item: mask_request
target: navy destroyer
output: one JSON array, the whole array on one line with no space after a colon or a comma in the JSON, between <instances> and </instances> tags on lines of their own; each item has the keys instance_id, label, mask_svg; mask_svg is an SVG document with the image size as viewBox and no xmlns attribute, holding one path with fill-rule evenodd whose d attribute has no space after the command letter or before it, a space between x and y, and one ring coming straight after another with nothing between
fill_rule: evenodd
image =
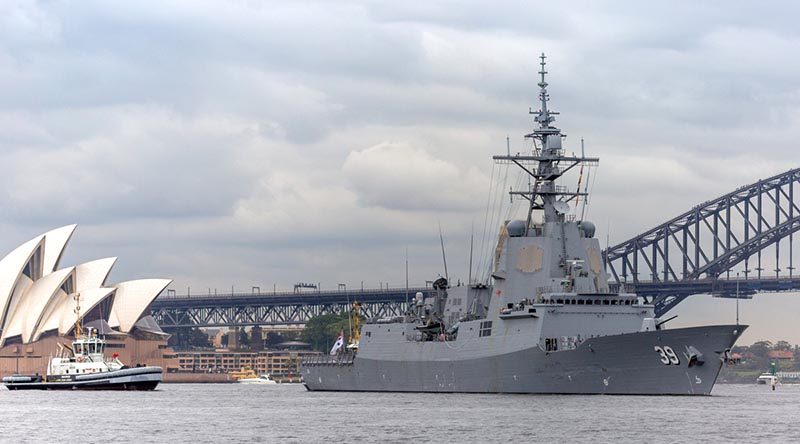
<instances>
[{"instance_id":1,"label":"navy destroyer","mask_svg":"<svg viewBox=\"0 0 800 444\"><path fill-rule=\"evenodd\" d=\"M539 88L540 110L534 111L535 129L525 136L533 142L529 153L493 156L494 162L517 166L531 179L526 189L511 191L512 197L525 199L528 218L503 222L491 263L491 276L486 282L450 287L445 279L437 280L432 297L416 294L405 317L368 320L355 335L355 339L348 347L339 346L333 355L304 359L302 372L307 390L318 391L472 392L483 393L637 394L642 395L709 395L732 345L745 329L745 325L721 325L667 329L664 320L655 317L653 306L626 290L611 291L594 225L569 214L572 202L589 194L557 185L558 178L578 165L597 165L598 159L567 153L562 143L566 137L553 124L556 113L549 109L544 55L542 55Z\"/></svg>"}]
</instances>

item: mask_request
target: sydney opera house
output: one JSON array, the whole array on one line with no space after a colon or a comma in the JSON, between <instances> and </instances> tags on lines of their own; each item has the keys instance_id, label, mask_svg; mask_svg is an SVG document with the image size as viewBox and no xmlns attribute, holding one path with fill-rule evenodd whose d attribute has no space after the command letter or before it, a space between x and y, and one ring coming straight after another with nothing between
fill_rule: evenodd
<instances>
[{"instance_id":1,"label":"sydney opera house","mask_svg":"<svg viewBox=\"0 0 800 444\"><path fill-rule=\"evenodd\" d=\"M82 313L84 325L96 328L108 340L107 353L117 353L122 361L129 365L143 364L160 366L165 369L173 367L174 360L166 344L169 336L160 329L148 312L149 305L172 281L167 279L140 279L110 284L106 281L117 258L104 258L72 266L61 267L60 262L67 243L76 229L76 225L69 225L42 234L22 244L0 260L0 376L15 373L44 373L50 355L56 353L58 342L68 343L73 335L77 312Z\"/></svg>"}]
</instances>

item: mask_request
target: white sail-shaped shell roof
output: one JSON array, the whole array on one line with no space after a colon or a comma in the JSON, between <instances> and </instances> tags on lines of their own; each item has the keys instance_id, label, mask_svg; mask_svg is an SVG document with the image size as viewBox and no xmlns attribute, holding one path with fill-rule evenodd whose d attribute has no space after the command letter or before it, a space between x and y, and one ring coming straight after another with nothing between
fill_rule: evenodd
<instances>
[{"instance_id":1,"label":"white sail-shaped shell roof","mask_svg":"<svg viewBox=\"0 0 800 444\"><path fill-rule=\"evenodd\" d=\"M43 274L49 274L57 269L65 248L69 240L76 229L77 225L73 224L58 228L45 233L45 247L43 265Z\"/></svg>"},{"instance_id":2,"label":"white sail-shaped shell roof","mask_svg":"<svg viewBox=\"0 0 800 444\"><path fill-rule=\"evenodd\" d=\"M58 307L41 325L36 331L32 340L36 342L43 333L57 329L59 335L64 335L70 332L75 324L76 318L75 310L77 305L73 293L59 301ZM108 298L114 296L115 288L94 288L80 292L80 312L84 314L88 313L92 310L99 304Z\"/></svg>"},{"instance_id":3,"label":"white sail-shaped shell roof","mask_svg":"<svg viewBox=\"0 0 800 444\"><path fill-rule=\"evenodd\" d=\"M80 292L89 289L94 288L103 287L110 272L117 259L116 257L111 257L87 262L76 266L76 285L75 290Z\"/></svg>"},{"instance_id":4,"label":"white sail-shaped shell roof","mask_svg":"<svg viewBox=\"0 0 800 444\"><path fill-rule=\"evenodd\" d=\"M81 264L75 267L75 291L80 293L80 300L81 312L85 314L90 312L95 306L114 293L115 288L104 288L105 282L117 258L110 257ZM34 333L32 341L38 340L43 333L57 329L62 336L69 331L75 320L75 303L73 295L66 295L58 297L46 308L42 321Z\"/></svg>"},{"instance_id":5,"label":"white sail-shaped shell roof","mask_svg":"<svg viewBox=\"0 0 800 444\"><path fill-rule=\"evenodd\" d=\"M112 327L118 327L123 333L129 333L151 303L171 281L166 279L147 279L123 282L114 286L106 286L106 281L117 258L100 259L76 266L57 270L66 246L75 230L77 225L67 225L36 237L18 247L0 260L0 347L8 338L21 337L23 344L38 340L44 333L57 330L60 335L69 333L76 320L76 303L74 297L76 293L80 294L80 313L84 316L108 298L114 298L109 313L100 313L100 317L108 320Z\"/></svg>"},{"instance_id":6,"label":"white sail-shaped shell roof","mask_svg":"<svg viewBox=\"0 0 800 444\"><path fill-rule=\"evenodd\" d=\"M10 337L21 335L23 343L29 342L46 308L59 293L66 294L61 288L64 283L73 276L74 267L69 267L49 274L34 282L16 305L14 311L10 313L0 337L0 344Z\"/></svg>"},{"instance_id":7,"label":"white sail-shaped shell roof","mask_svg":"<svg viewBox=\"0 0 800 444\"><path fill-rule=\"evenodd\" d=\"M118 327L121 332L128 333L142 314L152 302L172 281L168 279L143 279L123 282L115 285L116 291L112 308L108 323L113 329Z\"/></svg>"},{"instance_id":8,"label":"white sail-shaped shell roof","mask_svg":"<svg viewBox=\"0 0 800 444\"><path fill-rule=\"evenodd\" d=\"M42 246L44 235L41 235L19 246L0 261L0 324L8 317L8 313L17 284L23 274L23 271L29 263L34 255ZM41 275L41 264L36 264L36 274ZM28 285L32 281L28 279Z\"/></svg>"}]
</instances>

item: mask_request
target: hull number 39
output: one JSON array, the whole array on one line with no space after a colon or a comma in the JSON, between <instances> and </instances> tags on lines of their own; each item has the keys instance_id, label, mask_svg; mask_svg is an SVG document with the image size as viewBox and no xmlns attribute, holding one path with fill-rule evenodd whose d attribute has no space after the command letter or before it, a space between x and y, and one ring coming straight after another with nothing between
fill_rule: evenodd
<instances>
[{"instance_id":1,"label":"hull number 39","mask_svg":"<svg viewBox=\"0 0 800 444\"><path fill-rule=\"evenodd\" d=\"M659 354L661 362L666 365L680 365L680 359L670 346L654 346L654 350Z\"/></svg>"}]
</instances>

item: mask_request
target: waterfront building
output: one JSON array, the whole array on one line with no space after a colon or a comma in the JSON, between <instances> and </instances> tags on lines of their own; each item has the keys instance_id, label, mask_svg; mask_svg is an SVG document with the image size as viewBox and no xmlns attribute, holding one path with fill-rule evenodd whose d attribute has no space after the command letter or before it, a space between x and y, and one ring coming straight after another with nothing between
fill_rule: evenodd
<instances>
[{"instance_id":1,"label":"waterfront building","mask_svg":"<svg viewBox=\"0 0 800 444\"><path fill-rule=\"evenodd\" d=\"M770 350L767 354L768 358L774 360L778 360L776 361L791 363L794 359L795 355L792 350Z\"/></svg>"},{"instance_id":2,"label":"waterfront building","mask_svg":"<svg viewBox=\"0 0 800 444\"><path fill-rule=\"evenodd\" d=\"M174 353L178 365L176 371L191 373L229 373L246 369L251 369L260 374L268 374L279 377L299 376L302 358L320 354L320 352L305 350L273 350L251 351L209 350L207 351L179 351Z\"/></svg>"}]
</instances>

